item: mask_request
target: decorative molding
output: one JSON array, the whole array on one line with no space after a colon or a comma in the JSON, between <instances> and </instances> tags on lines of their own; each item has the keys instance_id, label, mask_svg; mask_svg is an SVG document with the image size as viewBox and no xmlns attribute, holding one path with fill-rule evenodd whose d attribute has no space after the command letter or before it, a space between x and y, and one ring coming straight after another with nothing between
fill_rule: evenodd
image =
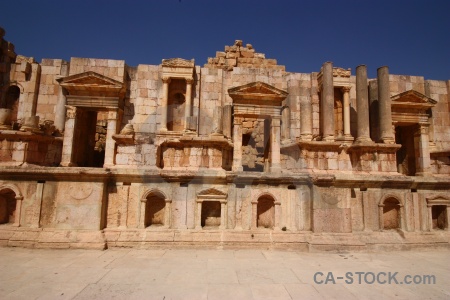
<instances>
[{"instance_id":1,"label":"decorative molding","mask_svg":"<svg viewBox=\"0 0 450 300\"><path fill-rule=\"evenodd\" d=\"M350 68L346 69L337 67L334 67L333 70L333 77L350 77L351 75L351 70Z\"/></svg>"},{"instance_id":2,"label":"decorative molding","mask_svg":"<svg viewBox=\"0 0 450 300\"><path fill-rule=\"evenodd\" d=\"M194 59L188 60L180 58L173 58L169 59L163 59L162 62L162 66L165 67L181 67L194 68L195 64L195 60Z\"/></svg>"}]
</instances>

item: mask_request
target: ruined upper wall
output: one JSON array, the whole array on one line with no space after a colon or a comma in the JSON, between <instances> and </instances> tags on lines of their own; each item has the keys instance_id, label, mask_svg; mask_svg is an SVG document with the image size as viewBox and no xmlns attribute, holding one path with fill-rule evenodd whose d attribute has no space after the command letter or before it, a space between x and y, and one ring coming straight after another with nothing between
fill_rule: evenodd
<instances>
[{"instance_id":1,"label":"ruined upper wall","mask_svg":"<svg viewBox=\"0 0 450 300\"><path fill-rule=\"evenodd\" d=\"M265 54L261 53L257 53L251 44L247 44L244 48L242 40L236 40L233 46L225 46L225 51L223 52L218 51L215 58L208 58L208 62L203 66L209 68L219 68L230 71L235 67L250 68L263 68L279 70L285 71L285 66L277 65L277 59L266 59Z\"/></svg>"}]
</instances>

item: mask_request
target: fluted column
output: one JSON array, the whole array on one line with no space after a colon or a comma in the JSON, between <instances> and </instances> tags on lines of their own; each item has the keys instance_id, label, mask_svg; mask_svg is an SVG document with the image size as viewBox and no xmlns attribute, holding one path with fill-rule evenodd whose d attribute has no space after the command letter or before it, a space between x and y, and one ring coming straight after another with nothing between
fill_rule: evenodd
<instances>
[{"instance_id":1,"label":"fluted column","mask_svg":"<svg viewBox=\"0 0 450 300\"><path fill-rule=\"evenodd\" d=\"M191 115L192 105L192 87L193 79L189 78L191 79L186 79L186 88L185 107L185 118L184 129L186 132L189 128L188 123L189 125L189 119Z\"/></svg>"},{"instance_id":2,"label":"fluted column","mask_svg":"<svg viewBox=\"0 0 450 300\"><path fill-rule=\"evenodd\" d=\"M356 142L363 143L372 142L370 135L369 110L368 92L367 75L367 68L365 65L361 65L356 68L356 87L357 109L357 135Z\"/></svg>"},{"instance_id":3,"label":"fluted column","mask_svg":"<svg viewBox=\"0 0 450 300\"><path fill-rule=\"evenodd\" d=\"M280 116L272 116L271 123L270 131L271 151L271 157L270 172L275 173L280 173L281 171L280 145L281 144L280 137L281 137L280 132Z\"/></svg>"},{"instance_id":4,"label":"fluted column","mask_svg":"<svg viewBox=\"0 0 450 300\"><path fill-rule=\"evenodd\" d=\"M354 139L351 135L350 128L350 103L349 98L350 100L349 93L351 88L350 86L346 86L342 88L343 94L343 103L344 123L344 138L347 139Z\"/></svg>"},{"instance_id":5,"label":"fluted column","mask_svg":"<svg viewBox=\"0 0 450 300\"><path fill-rule=\"evenodd\" d=\"M162 78L163 84L163 96L161 106L161 122L160 131L167 131L167 124L168 104L168 98L169 84L171 80L169 77L164 77Z\"/></svg>"},{"instance_id":6,"label":"fluted column","mask_svg":"<svg viewBox=\"0 0 450 300\"><path fill-rule=\"evenodd\" d=\"M321 108L322 124L323 128L322 132L323 136L322 139L325 141L335 141L334 106L334 96L333 73L333 66L332 62L327 62L323 64L322 73L322 91Z\"/></svg>"},{"instance_id":7,"label":"fluted column","mask_svg":"<svg viewBox=\"0 0 450 300\"><path fill-rule=\"evenodd\" d=\"M391 101L390 96L389 75L389 71L387 65L382 67L378 68L377 73L378 86L379 108L379 115L380 137L381 141L386 144L394 144L394 138L392 130L392 124Z\"/></svg>"},{"instance_id":8,"label":"fluted column","mask_svg":"<svg viewBox=\"0 0 450 300\"><path fill-rule=\"evenodd\" d=\"M170 228L171 226L171 206L172 200L170 199L165 199L164 219L164 227L166 228Z\"/></svg>"}]
</instances>

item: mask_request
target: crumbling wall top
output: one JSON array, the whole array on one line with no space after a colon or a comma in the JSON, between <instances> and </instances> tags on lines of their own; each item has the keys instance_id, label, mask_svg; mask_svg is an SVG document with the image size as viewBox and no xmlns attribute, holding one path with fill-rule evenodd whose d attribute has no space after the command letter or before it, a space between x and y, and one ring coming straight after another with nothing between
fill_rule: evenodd
<instances>
[{"instance_id":1,"label":"crumbling wall top","mask_svg":"<svg viewBox=\"0 0 450 300\"><path fill-rule=\"evenodd\" d=\"M224 52L220 51L216 52L216 57L208 58L208 61L205 65L205 67L212 68L219 68L231 71L235 67L260 68L266 68L280 70L285 71L285 66L277 65L277 59L266 59L265 54L261 53L257 53L251 44L247 44L243 47L243 40L236 40L233 46L225 46Z\"/></svg>"}]
</instances>

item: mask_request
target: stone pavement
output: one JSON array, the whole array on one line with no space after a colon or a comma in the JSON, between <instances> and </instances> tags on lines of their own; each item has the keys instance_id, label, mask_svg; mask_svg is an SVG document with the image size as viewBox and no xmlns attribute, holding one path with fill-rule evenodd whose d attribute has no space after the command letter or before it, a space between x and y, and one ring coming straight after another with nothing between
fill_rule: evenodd
<instances>
[{"instance_id":1,"label":"stone pavement","mask_svg":"<svg viewBox=\"0 0 450 300\"><path fill-rule=\"evenodd\" d=\"M114 249L104 251L90 250L61 250L6 248L0 248L0 299L7 299L322 299L450 299L450 252L433 250L406 252L348 253L313 253L264 250L200 250L196 249L178 250L156 250ZM401 284L405 275L434 275L437 283L427 285ZM364 278L371 282L379 272L399 272L395 278L400 284L388 283L388 276L381 273L379 277L381 284L376 282L372 284L364 282ZM344 283L346 272L352 272L353 284ZM358 285L358 276L356 272L373 272L361 276L363 282ZM323 284L314 283L314 275L317 271L325 274L315 278ZM344 275L344 280L336 278ZM336 284L332 284L332 275ZM424 277L415 277L416 281Z\"/></svg>"}]
</instances>

